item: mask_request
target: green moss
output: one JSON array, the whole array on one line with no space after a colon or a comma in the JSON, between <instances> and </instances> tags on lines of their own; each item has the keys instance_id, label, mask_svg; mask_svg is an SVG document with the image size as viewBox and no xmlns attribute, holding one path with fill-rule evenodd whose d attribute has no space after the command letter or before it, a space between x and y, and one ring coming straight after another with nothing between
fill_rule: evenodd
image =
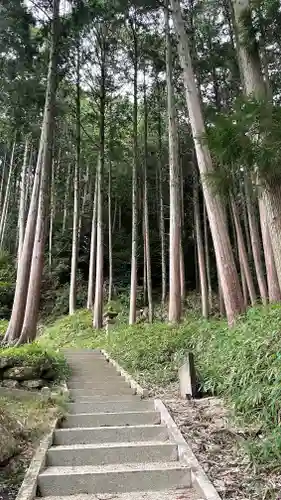
<instances>
[{"instance_id":1,"label":"green moss","mask_svg":"<svg viewBox=\"0 0 281 500\"><path fill-rule=\"evenodd\" d=\"M13 360L13 366L32 366L40 372L43 366L52 371L54 380L64 379L68 374L68 367L64 356L60 353L44 346L37 342L31 344L27 344L17 347L6 347L0 348L0 358L7 357Z\"/></svg>"}]
</instances>

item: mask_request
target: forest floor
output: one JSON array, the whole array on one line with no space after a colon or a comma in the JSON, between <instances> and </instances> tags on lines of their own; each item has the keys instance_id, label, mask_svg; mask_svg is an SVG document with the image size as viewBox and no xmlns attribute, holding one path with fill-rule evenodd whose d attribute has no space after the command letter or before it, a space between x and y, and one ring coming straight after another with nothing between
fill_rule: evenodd
<instances>
[{"instance_id":1,"label":"forest floor","mask_svg":"<svg viewBox=\"0 0 281 500\"><path fill-rule=\"evenodd\" d=\"M198 460L219 493L222 499L241 500L281 500L281 476L280 469L270 471L254 468L245 449L248 433L254 432L252 428L239 426L234 420L230 410L224 403L222 399L215 397L207 397L200 399L186 401L180 398L179 394L178 383L174 383L167 387L161 389L157 387L151 388L151 395L161 398L167 407Z\"/></svg>"},{"instance_id":2,"label":"forest floor","mask_svg":"<svg viewBox=\"0 0 281 500\"><path fill-rule=\"evenodd\" d=\"M58 415L60 410L56 406L39 401L31 400L20 401L8 398L0 398L0 440L1 456L6 458L0 465L0 500L14 500L35 451L43 434L47 432L52 422Z\"/></svg>"}]
</instances>

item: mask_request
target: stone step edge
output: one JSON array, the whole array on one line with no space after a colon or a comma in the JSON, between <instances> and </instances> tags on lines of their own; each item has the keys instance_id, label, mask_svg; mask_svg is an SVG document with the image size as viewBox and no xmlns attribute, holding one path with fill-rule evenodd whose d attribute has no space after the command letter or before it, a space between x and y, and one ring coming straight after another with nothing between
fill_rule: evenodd
<instances>
[{"instance_id":1,"label":"stone step edge","mask_svg":"<svg viewBox=\"0 0 281 500\"><path fill-rule=\"evenodd\" d=\"M112 359L108 353L105 350L101 349L102 353L109 363L115 367L117 371L121 376L125 378L126 382L130 385L131 388L135 390L137 394L144 398L148 397L149 393L148 389L142 387L132 378L130 374L119 365L116 361Z\"/></svg>"},{"instance_id":2,"label":"stone step edge","mask_svg":"<svg viewBox=\"0 0 281 500\"><path fill-rule=\"evenodd\" d=\"M135 424L131 426L126 425L114 426L107 427L103 426L83 427L60 428L56 428L55 431L64 433L65 432L89 430L104 430L102 431L109 429L113 430L128 429L132 429L136 428L140 429L145 428L153 428L162 430L166 429L166 426L161 424Z\"/></svg>"},{"instance_id":3,"label":"stone step edge","mask_svg":"<svg viewBox=\"0 0 281 500\"><path fill-rule=\"evenodd\" d=\"M132 472L139 471L139 472L175 470L190 472L190 467L187 463L176 461L170 461L168 462L146 462L118 464L91 465L69 466L50 466L48 467L40 473L40 477L59 476L64 476L68 474L74 475L103 474L107 474L111 472L116 473Z\"/></svg>"},{"instance_id":4,"label":"stone step edge","mask_svg":"<svg viewBox=\"0 0 281 500\"><path fill-rule=\"evenodd\" d=\"M148 446L152 448L161 446L166 447L172 447L176 446L176 443L168 441L131 441L129 442L120 442L98 443L77 444L67 445L53 445L47 450L56 451L64 451L81 450L88 449L93 450L97 449L124 448L148 447Z\"/></svg>"}]
</instances>

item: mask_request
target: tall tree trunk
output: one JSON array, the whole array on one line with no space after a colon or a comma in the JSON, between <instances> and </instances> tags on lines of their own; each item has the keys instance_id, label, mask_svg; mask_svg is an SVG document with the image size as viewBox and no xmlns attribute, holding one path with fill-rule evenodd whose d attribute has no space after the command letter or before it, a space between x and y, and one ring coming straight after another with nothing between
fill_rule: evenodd
<instances>
[{"instance_id":1,"label":"tall tree trunk","mask_svg":"<svg viewBox=\"0 0 281 500\"><path fill-rule=\"evenodd\" d=\"M52 162L51 183L51 187L50 208L50 214L49 235L49 246L48 253L49 251L48 259L49 273L51 273L52 267L52 254L53 232L53 226L55 214L54 204L55 202L55 165L54 158Z\"/></svg>"},{"instance_id":2,"label":"tall tree trunk","mask_svg":"<svg viewBox=\"0 0 281 500\"><path fill-rule=\"evenodd\" d=\"M143 301L146 306L147 303L147 261L146 246L145 227L145 214L143 209L142 224L143 244ZM143 205L144 203L144 198L143 200Z\"/></svg>"},{"instance_id":3,"label":"tall tree trunk","mask_svg":"<svg viewBox=\"0 0 281 500\"><path fill-rule=\"evenodd\" d=\"M113 232L112 225L112 204L111 200L112 196L112 173L111 158L109 158L108 167L108 244L109 266L109 281L108 298L108 302L112 301L113 287L113 263L112 242L112 236ZM111 148L109 153L111 156ZM111 136L110 141L111 143Z\"/></svg>"},{"instance_id":4,"label":"tall tree trunk","mask_svg":"<svg viewBox=\"0 0 281 500\"><path fill-rule=\"evenodd\" d=\"M232 195L231 196L231 206L234 222L237 238L238 251L241 261L245 278L249 292L252 307L255 304L257 299L253 280L250 268L248 259L241 225L237 208L236 204Z\"/></svg>"},{"instance_id":5,"label":"tall tree trunk","mask_svg":"<svg viewBox=\"0 0 281 500\"><path fill-rule=\"evenodd\" d=\"M209 314L208 293L207 273L206 272L205 258L202 233L199 200L199 191L197 174L196 170L196 166L194 165L193 197L194 205L194 214L195 228L197 248L198 262L199 271L200 279L201 299L202 309L202 314L204 318L208 318Z\"/></svg>"},{"instance_id":6,"label":"tall tree trunk","mask_svg":"<svg viewBox=\"0 0 281 500\"><path fill-rule=\"evenodd\" d=\"M89 184L89 163L87 163L86 172L84 180L84 185L82 198L81 209L79 212L78 232L77 236L78 244L79 245L80 236L81 236L82 219L84 215L85 207L88 193L89 193L91 188Z\"/></svg>"},{"instance_id":7,"label":"tall tree trunk","mask_svg":"<svg viewBox=\"0 0 281 500\"><path fill-rule=\"evenodd\" d=\"M89 273L88 284L87 307L88 311L93 309L94 299L95 268L96 256L96 244L97 222L97 176L96 174L95 185L92 218L91 236L90 249Z\"/></svg>"},{"instance_id":8,"label":"tall tree trunk","mask_svg":"<svg viewBox=\"0 0 281 500\"><path fill-rule=\"evenodd\" d=\"M66 229L67 218L68 212L68 202L70 185L71 169L71 163L69 160L67 170L67 174L66 183L64 200L63 217L62 232L64 233Z\"/></svg>"},{"instance_id":9,"label":"tall tree trunk","mask_svg":"<svg viewBox=\"0 0 281 500\"><path fill-rule=\"evenodd\" d=\"M105 33L101 32L101 44L100 48L101 52L101 76L100 99L100 144L99 159L97 171L97 244L96 267L95 296L94 306L93 327L99 330L103 325L103 272L104 258L103 243L104 239L103 230L103 180L104 166L105 144L105 106L106 62Z\"/></svg>"},{"instance_id":10,"label":"tall tree trunk","mask_svg":"<svg viewBox=\"0 0 281 500\"><path fill-rule=\"evenodd\" d=\"M57 83L57 56L59 37L59 0L53 0L52 42L50 52L49 68L47 82L46 99L39 151L42 146L42 158L40 192L35 234L30 271L24 318L21 333L17 344L20 344L34 339L36 335L37 321L39 308L41 284L44 260L45 229L48 211L50 175L52 156L52 140L54 121L54 113ZM21 267L23 258L25 257L25 244L27 233L27 226L25 236L22 253L18 268ZM43 143L41 147L41 139Z\"/></svg>"},{"instance_id":11,"label":"tall tree trunk","mask_svg":"<svg viewBox=\"0 0 281 500\"><path fill-rule=\"evenodd\" d=\"M137 196L137 186L138 164L138 43L136 30L132 23L133 44L134 56L134 92L133 115L133 154L132 177L132 242L131 265L131 275L130 298L129 325L136 323L136 310L137 288L137 264L138 230L138 219Z\"/></svg>"},{"instance_id":12,"label":"tall tree trunk","mask_svg":"<svg viewBox=\"0 0 281 500\"><path fill-rule=\"evenodd\" d=\"M112 234L116 233L115 232L117 219L118 201L116 196L114 204L113 218L112 227Z\"/></svg>"},{"instance_id":13,"label":"tall tree trunk","mask_svg":"<svg viewBox=\"0 0 281 500\"><path fill-rule=\"evenodd\" d=\"M200 100L193 71L187 34L181 12L179 0L171 0L174 26L178 36L178 48L180 60L183 71L184 82L186 91L186 98L199 169L202 181L204 195L215 251L218 268L228 321L231 326L235 320L236 316L240 314L244 307L241 288L230 241L224 207L220 198L213 190L209 183L205 179L206 174L213 173L213 168L212 161L207 142L202 138L206 136Z\"/></svg>"},{"instance_id":14,"label":"tall tree trunk","mask_svg":"<svg viewBox=\"0 0 281 500\"><path fill-rule=\"evenodd\" d=\"M6 187L4 200L1 214L0 225L0 248L2 248L4 239L7 219L8 208L10 196L12 177L14 162L14 157L16 142L14 141L11 154L7 183Z\"/></svg>"},{"instance_id":15,"label":"tall tree trunk","mask_svg":"<svg viewBox=\"0 0 281 500\"><path fill-rule=\"evenodd\" d=\"M26 187L27 181L26 176L28 160L29 142L28 138L26 138L23 162L21 174L20 189L20 201L19 205L18 226L18 248L17 261L19 261L22 249L24 237L25 223L25 214L26 204L25 206L26 198Z\"/></svg>"},{"instance_id":16,"label":"tall tree trunk","mask_svg":"<svg viewBox=\"0 0 281 500\"><path fill-rule=\"evenodd\" d=\"M212 286L211 275L210 254L209 244L208 225L207 214L205 201L203 200L203 215L204 237L205 259L206 265L206 269L208 288L208 294L209 310L211 313L213 306L213 297Z\"/></svg>"},{"instance_id":17,"label":"tall tree trunk","mask_svg":"<svg viewBox=\"0 0 281 500\"><path fill-rule=\"evenodd\" d=\"M258 202L259 200L259 208L261 227L262 238L264 251L265 262L267 279L268 291L269 302L273 303L281 301L281 295L275 263L272 246L270 234L267 220L265 203L264 202L263 196L260 196Z\"/></svg>"},{"instance_id":18,"label":"tall tree trunk","mask_svg":"<svg viewBox=\"0 0 281 500\"><path fill-rule=\"evenodd\" d=\"M181 221L180 184L179 152L178 147L178 137L176 119L175 99L174 94L172 72L172 52L171 39L169 25L169 17L167 8L165 8L166 51L166 70L167 92L168 127L169 135L169 162L170 208L169 262L169 322L179 322L181 318L181 291L180 268Z\"/></svg>"},{"instance_id":19,"label":"tall tree trunk","mask_svg":"<svg viewBox=\"0 0 281 500\"><path fill-rule=\"evenodd\" d=\"M259 232L255 210L249 189L248 182L246 178L245 184L246 202L248 215L250 235L251 242L254 261L259 290L263 305L267 305L267 287L265 279L262 259L261 250L261 244Z\"/></svg>"},{"instance_id":20,"label":"tall tree trunk","mask_svg":"<svg viewBox=\"0 0 281 500\"><path fill-rule=\"evenodd\" d=\"M6 172L7 156L7 152L5 152L5 155L3 159L1 164L2 166L1 178L0 195L0 207L2 213L3 199L4 187L6 179Z\"/></svg>"},{"instance_id":21,"label":"tall tree trunk","mask_svg":"<svg viewBox=\"0 0 281 500\"><path fill-rule=\"evenodd\" d=\"M163 193L163 185L162 160L163 162L162 153L162 131L161 120L160 97L160 88L159 83L157 80L158 92L158 156L158 161L159 195L159 229L161 249L161 280L162 284L161 297L161 303L163 308L165 306L167 291L167 283L166 260L165 230L164 198Z\"/></svg>"},{"instance_id":22,"label":"tall tree trunk","mask_svg":"<svg viewBox=\"0 0 281 500\"><path fill-rule=\"evenodd\" d=\"M152 323L153 321L153 308L152 285L151 266L150 243L149 215L148 206L148 190L147 171L148 149L148 110L147 106L146 85L146 73L144 68L144 222L145 232L144 230L146 257L146 268L147 284L148 300L149 318L149 322Z\"/></svg>"},{"instance_id":23,"label":"tall tree trunk","mask_svg":"<svg viewBox=\"0 0 281 500\"><path fill-rule=\"evenodd\" d=\"M79 182L80 170L81 148L81 120L80 113L81 115L80 92L80 39L77 43L77 55L76 78L76 157L74 175L74 184L73 217L72 240L71 270L70 280L69 301L69 314L72 315L75 313L76 305L76 289L78 253L79 239L78 241L79 219Z\"/></svg>"}]
</instances>

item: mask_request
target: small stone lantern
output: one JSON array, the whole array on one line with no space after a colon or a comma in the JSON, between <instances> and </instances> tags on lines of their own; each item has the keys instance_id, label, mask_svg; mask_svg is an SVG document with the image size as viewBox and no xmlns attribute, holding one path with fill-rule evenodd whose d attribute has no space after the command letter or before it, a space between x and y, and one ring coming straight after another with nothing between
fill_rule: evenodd
<instances>
[{"instance_id":1,"label":"small stone lantern","mask_svg":"<svg viewBox=\"0 0 281 500\"><path fill-rule=\"evenodd\" d=\"M118 313L110 308L103 314L103 323L105 327L107 334L111 330L113 325L115 324L115 320L118 315Z\"/></svg>"}]
</instances>

